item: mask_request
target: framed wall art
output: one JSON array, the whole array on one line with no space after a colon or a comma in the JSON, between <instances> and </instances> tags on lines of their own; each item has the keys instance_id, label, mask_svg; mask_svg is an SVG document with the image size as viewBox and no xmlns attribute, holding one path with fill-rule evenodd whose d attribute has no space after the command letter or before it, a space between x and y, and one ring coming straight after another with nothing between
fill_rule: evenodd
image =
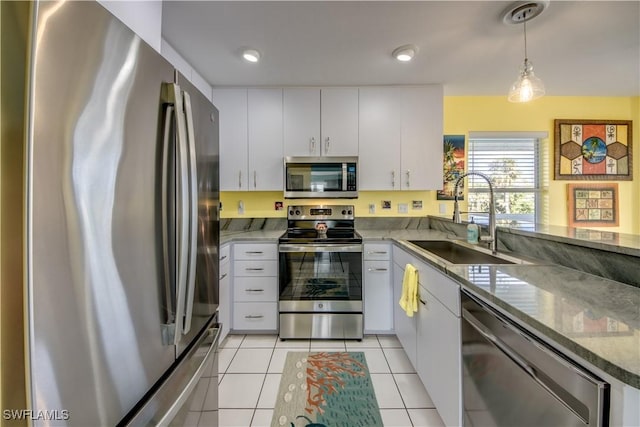
<instances>
[{"instance_id":1,"label":"framed wall art","mask_svg":"<svg viewBox=\"0 0 640 427\"><path fill-rule=\"evenodd\" d=\"M444 135L443 164L443 189L437 191L437 200L454 200L454 189L455 183L459 176L464 173L465 165L465 135ZM458 199L463 200L462 192L463 182L459 189L460 195Z\"/></svg>"},{"instance_id":2,"label":"framed wall art","mask_svg":"<svg viewBox=\"0 0 640 427\"><path fill-rule=\"evenodd\" d=\"M587 227L591 226L604 227L609 226L613 227L619 225L618 183L586 183L584 184L567 184L568 188L568 223L570 227Z\"/></svg>"},{"instance_id":3,"label":"framed wall art","mask_svg":"<svg viewBox=\"0 0 640 427\"><path fill-rule=\"evenodd\" d=\"M632 180L632 121L612 120L562 120L558 119L554 121L555 133L555 180Z\"/></svg>"}]
</instances>

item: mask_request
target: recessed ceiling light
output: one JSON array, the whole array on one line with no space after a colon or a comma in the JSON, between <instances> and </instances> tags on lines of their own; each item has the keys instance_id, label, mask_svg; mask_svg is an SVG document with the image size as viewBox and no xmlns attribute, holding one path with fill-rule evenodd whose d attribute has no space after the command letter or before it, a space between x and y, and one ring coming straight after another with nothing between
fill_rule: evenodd
<instances>
[{"instance_id":1,"label":"recessed ceiling light","mask_svg":"<svg viewBox=\"0 0 640 427\"><path fill-rule=\"evenodd\" d=\"M261 56L260 52L254 49L245 49L243 52L243 57L246 61L254 63L256 63L260 60Z\"/></svg>"},{"instance_id":2,"label":"recessed ceiling light","mask_svg":"<svg viewBox=\"0 0 640 427\"><path fill-rule=\"evenodd\" d=\"M411 61L417 52L417 46L409 44L407 45L401 46L395 49L392 53L393 57L402 62L406 62Z\"/></svg>"}]
</instances>

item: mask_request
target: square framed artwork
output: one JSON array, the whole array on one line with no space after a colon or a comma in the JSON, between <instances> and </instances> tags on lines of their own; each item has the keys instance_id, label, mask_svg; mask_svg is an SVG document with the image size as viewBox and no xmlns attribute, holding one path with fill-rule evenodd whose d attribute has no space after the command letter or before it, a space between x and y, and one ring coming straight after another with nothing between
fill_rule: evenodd
<instances>
[{"instance_id":1,"label":"square framed artwork","mask_svg":"<svg viewBox=\"0 0 640 427\"><path fill-rule=\"evenodd\" d=\"M591 226L604 227L610 226L614 227L619 225L619 217L618 184L614 183L596 184L586 183L584 184L567 184L568 192L568 223L570 227L587 227Z\"/></svg>"},{"instance_id":2,"label":"square framed artwork","mask_svg":"<svg viewBox=\"0 0 640 427\"><path fill-rule=\"evenodd\" d=\"M632 121L614 120L562 120L558 119L554 121L555 135L555 180L632 180Z\"/></svg>"}]
</instances>

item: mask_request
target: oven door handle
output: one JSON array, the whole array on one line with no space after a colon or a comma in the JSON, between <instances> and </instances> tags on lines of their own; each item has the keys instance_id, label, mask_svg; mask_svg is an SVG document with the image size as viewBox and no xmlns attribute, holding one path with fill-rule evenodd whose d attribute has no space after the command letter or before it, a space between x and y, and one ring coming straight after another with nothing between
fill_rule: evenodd
<instances>
[{"instance_id":1,"label":"oven door handle","mask_svg":"<svg viewBox=\"0 0 640 427\"><path fill-rule=\"evenodd\" d=\"M304 244L293 244L288 243L284 244L279 244L279 253L304 252L343 252L362 253L362 244L318 244L314 243Z\"/></svg>"}]
</instances>

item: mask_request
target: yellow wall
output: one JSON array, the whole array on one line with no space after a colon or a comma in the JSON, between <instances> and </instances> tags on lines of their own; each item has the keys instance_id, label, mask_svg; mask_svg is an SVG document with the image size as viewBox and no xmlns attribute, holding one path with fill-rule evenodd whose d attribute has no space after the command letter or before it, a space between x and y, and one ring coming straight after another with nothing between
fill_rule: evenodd
<instances>
[{"instance_id":1,"label":"yellow wall","mask_svg":"<svg viewBox=\"0 0 640 427\"><path fill-rule=\"evenodd\" d=\"M567 225L566 185L577 181L557 181L553 179L554 169L553 149L554 119L594 119L633 120L633 181L619 181L620 226L606 230L640 234L640 185L638 181L640 174L639 154L640 134L640 97L557 97L547 96L527 104L513 104L506 101L506 96L488 97L458 97L446 96L444 100L444 134L467 134L471 131L547 131L550 137L543 142L545 184L549 184L544 199L548 202L543 210L543 222L553 225ZM448 216L452 213L452 202L437 201L435 191L414 192L360 192L358 200L344 200L345 203L354 204L357 216L421 216L439 213L442 203ZM222 216L226 218L239 217L286 217L286 211L274 211L274 201L281 201L287 204L315 204L323 201L313 200L284 200L281 192L223 192L221 198L223 205ZM398 214L398 203L409 203L408 214ZM393 209L387 210L381 209L381 200L391 200ZM422 210L412 210L412 200L423 200ZM239 200L244 201L245 215L238 215L237 206ZM376 204L376 214L369 215L369 203Z\"/></svg>"}]
</instances>

